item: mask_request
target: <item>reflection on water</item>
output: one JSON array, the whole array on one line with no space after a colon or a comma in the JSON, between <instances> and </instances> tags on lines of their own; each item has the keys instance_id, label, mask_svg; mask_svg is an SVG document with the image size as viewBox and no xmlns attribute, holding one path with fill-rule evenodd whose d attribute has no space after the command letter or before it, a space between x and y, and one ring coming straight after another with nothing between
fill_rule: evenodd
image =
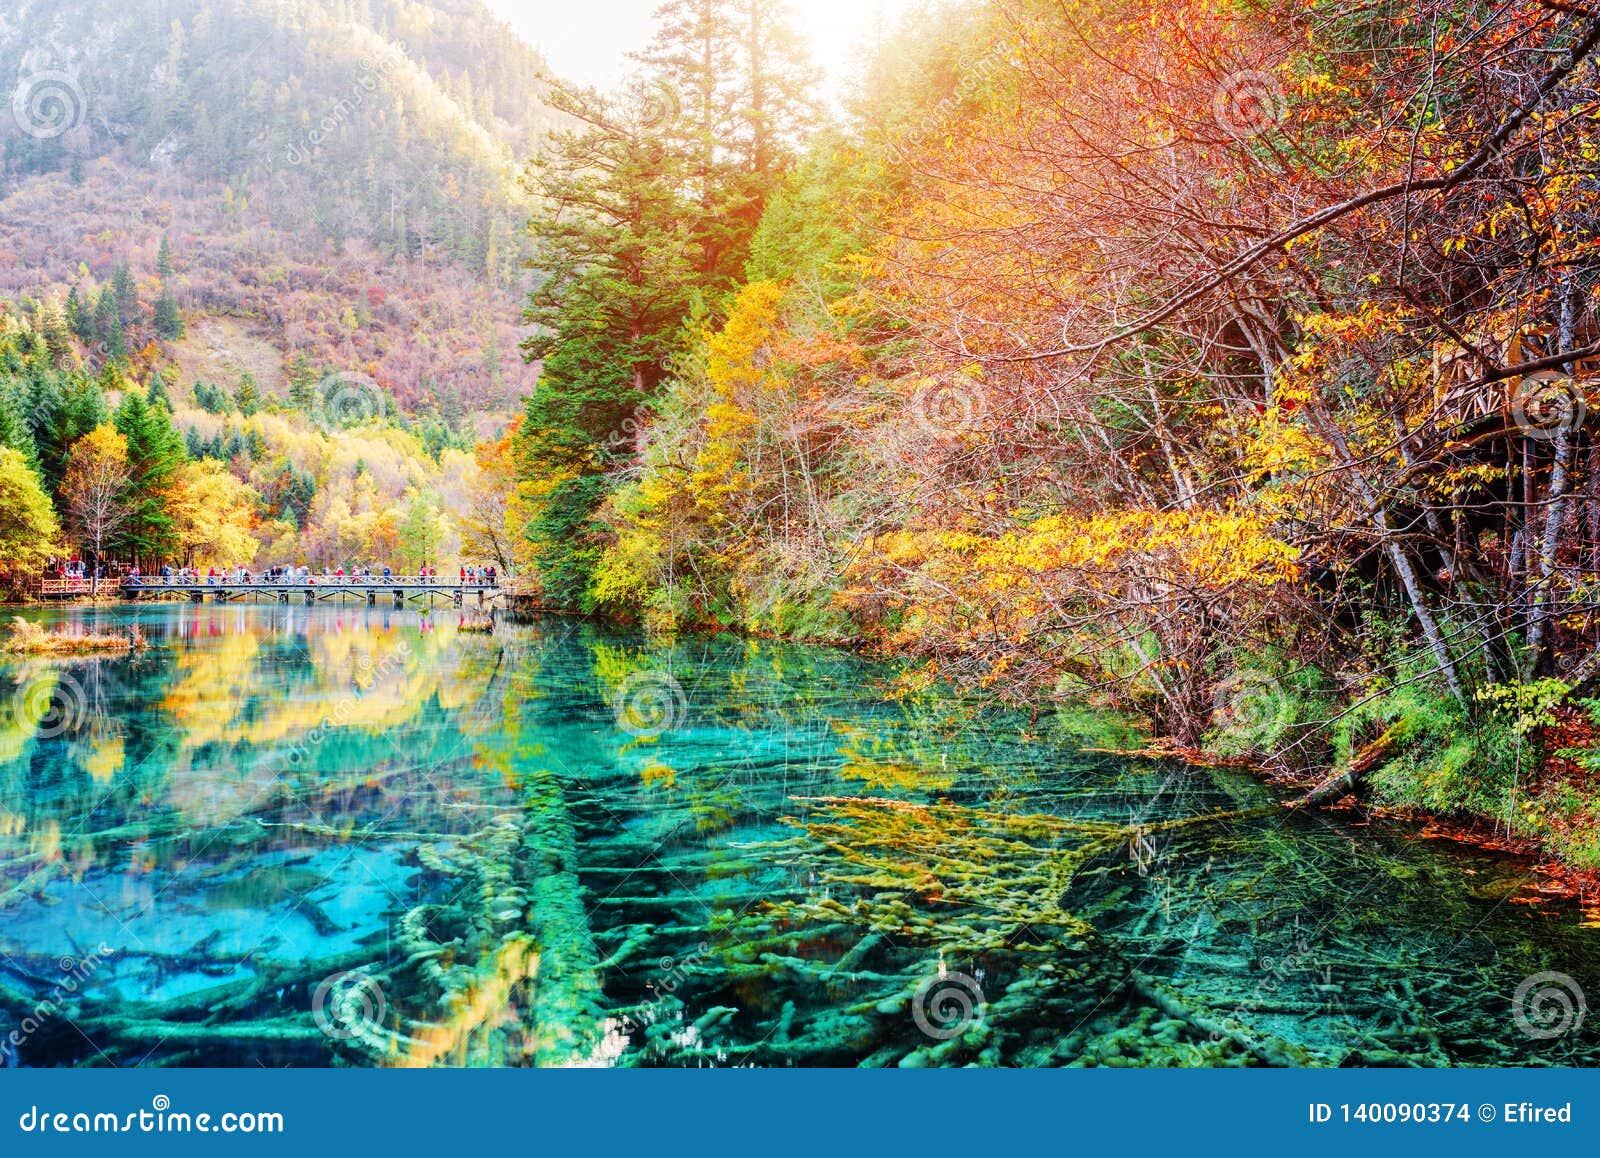
<instances>
[{"instance_id":1,"label":"reflection on water","mask_svg":"<svg viewBox=\"0 0 1600 1158\"><path fill-rule=\"evenodd\" d=\"M1600 937L1569 904L1539 898L1521 865L1422 840L1409 832L1282 810L1250 775L1095 752L1135 742L1107 718L1063 712L1036 722L931 694L889 695L893 672L839 653L720 638L661 643L559 620L462 633L453 614L185 605L64 614L104 625L138 618L154 646L132 658L0 661L0 1021L7 1064L387 1065L1594 1064L1600 1044L1576 993L1600 990Z\"/></svg>"}]
</instances>

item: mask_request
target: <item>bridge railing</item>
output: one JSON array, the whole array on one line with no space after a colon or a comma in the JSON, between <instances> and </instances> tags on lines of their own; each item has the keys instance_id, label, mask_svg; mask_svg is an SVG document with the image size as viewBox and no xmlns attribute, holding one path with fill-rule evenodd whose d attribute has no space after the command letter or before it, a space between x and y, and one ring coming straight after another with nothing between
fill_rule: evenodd
<instances>
[{"instance_id":1,"label":"bridge railing","mask_svg":"<svg viewBox=\"0 0 1600 1158\"><path fill-rule=\"evenodd\" d=\"M39 581L39 594L43 597L58 597L70 595L90 594L93 588L90 578L72 578L46 578ZM109 588L113 582L104 579L101 584Z\"/></svg>"},{"instance_id":2,"label":"bridge railing","mask_svg":"<svg viewBox=\"0 0 1600 1158\"><path fill-rule=\"evenodd\" d=\"M225 576L201 576L197 577L159 576L124 577L120 584L124 589L161 591L224 588L243 588L267 590L303 590L309 587L374 589L401 588L436 588L440 589L495 590L502 586L500 580L481 577L461 579L457 576L333 576L315 575L304 578L271 578L255 575L248 578ZM84 579L84 591L89 581Z\"/></svg>"}]
</instances>

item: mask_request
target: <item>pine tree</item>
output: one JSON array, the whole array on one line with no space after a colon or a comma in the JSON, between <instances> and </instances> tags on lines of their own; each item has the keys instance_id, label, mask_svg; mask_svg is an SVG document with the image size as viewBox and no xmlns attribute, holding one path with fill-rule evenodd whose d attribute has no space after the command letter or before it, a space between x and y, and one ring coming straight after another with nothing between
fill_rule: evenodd
<instances>
[{"instance_id":1,"label":"pine tree","mask_svg":"<svg viewBox=\"0 0 1600 1158\"><path fill-rule=\"evenodd\" d=\"M609 474L637 454L636 437L688 324L714 321L719 302L741 278L765 199L781 177L796 133L805 119L807 75L781 4L752 5L746 0L669 0L657 10L658 34L640 59L654 70L616 104L589 92L558 88L549 97L579 128L556 136L534 164L535 185L545 204L560 207L530 223L536 249L530 264L547 275L529 297L524 316L536 329L524 352L544 364L516 444L520 477L539 498L531 506L530 536L545 600L557 605L584 606L599 547L595 513L610 488Z\"/></svg>"},{"instance_id":2,"label":"pine tree","mask_svg":"<svg viewBox=\"0 0 1600 1158\"><path fill-rule=\"evenodd\" d=\"M184 335L185 329L180 309L176 299L170 291L163 289L155 305L153 323L157 334L167 340L178 340Z\"/></svg>"},{"instance_id":3,"label":"pine tree","mask_svg":"<svg viewBox=\"0 0 1600 1158\"><path fill-rule=\"evenodd\" d=\"M187 459L187 448L164 406L150 404L143 393L129 390L114 415L115 428L127 439L130 476L130 517L118 536L117 547L142 560L158 560L170 557L177 544L170 504L173 483Z\"/></svg>"},{"instance_id":4,"label":"pine tree","mask_svg":"<svg viewBox=\"0 0 1600 1158\"><path fill-rule=\"evenodd\" d=\"M113 287L108 285L103 287L98 297L94 313L93 336L100 346L105 364L119 363L126 358L127 351L120 310Z\"/></svg>"},{"instance_id":5,"label":"pine tree","mask_svg":"<svg viewBox=\"0 0 1600 1158\"><path fill-rule=\"evenodd\" d=\"M308 416L316 411L317 397L317 373L309 358L304 351L298 351L292 359L288 370L290 399L295 408Z\"/></svg>"},{"instance_id":6,"label":"pine tree","mask_svg":"<svg viewBox=\"0 0 1600 1158\"><path fill-rule=\"evenodd\" d=\"M79 340L87 343L93 340L94 330L93 313L84 304L75 284L69 290L65 305L65 315L68 328Z\"/></svg>"},{"instance_id":7,"label":"pine tree","mask_svg":"<svg viewBox=\"0 0 1600 1158\"><path fill-rule=\"evenodd\" d=\"M158 251L156 271L158 276L164 284L175 275L175 268L173 258L173 251L168 237L163 235Z\"/></svg>"},{"instance_id":8,"label":"pine tree","mask_svg":"<svg viewBox=\"0 0 1600 1158\"><path fill-rule=\"evenodd\" d=\"M107 406L104 394L96 381L76 373L52 372L35 374L29 379L26 397L21 399L23 415L34 443L39 471L51 493L57 492L64 474L66 459L73 443L106 420Z\"/></svg>"},{"instance_id":9,"label":"pine tree","mask_svg":"<svg viewBox=\"0 0 1600 1158\"><path fill-rule=\"evenodd\" d=\"M32 432L23 417L17 388L0 385L0 446L18 452L36 474L40 473L37 447Z\"/></svg>"},{"instance_id":10,"label":"pine tree","mask_svg":"<svg viewBox=\"0 0 1600 1158\"><path fill-rule=\"evenodd\" d=\"M651 44L638 58L655 70L641 98L652 132L682 159L686 183L702 212L691 228L700 248L699 273L719 289L728 289L741 278L751 235L815 107L807 92L816 79L784 4L768 0L669 0L656 9L657 29Z\"/></svg>"},{"instance_id":11,"label":"pine tree","mask_svg":"<svg viewBox=\"0 0 1600 1158\"><path fill-rule=\"evenodd\" d=\"M245 372L242 376L239 384L234 393L234 401L241 414L248 417L257 413L261 406L261 398L259 390L253 377L249 372Z\"/></svg>"},{"instance_id":12,"label":"pine tree","mask_svg":"<svg viewBox=\"0 0 1600 1158\"><path fill-rule=\"evenodd\" d=\"M122 261L114 269L110 285L114 293L117 306L121 317L126 321L135 319L138 303L138 290L127 263Z\"/></svg>"},{"instance_id":13,"label":"pine tree","mask_svg":"<svg viewBox=\"0 0 1600 1158\"><path fill-rule=\"evenodd\" d=\"M71 335L63 305L53 300L41 303L39 314L39 324L40 332L47 345L52 363L59 365L67 364L72 350Z\"/></svg>"},{"instance_id":14,"label":"pine tree","mask_svg":"<svg viewBox=\"0 0 1600 1158\"><path fill-rule=\"evenodd\" d=\"M170 415L173 410L171 397L159 370L153 372L147 389L147 400L151 406L162 406Z\"/></svg>"}]
</instances>

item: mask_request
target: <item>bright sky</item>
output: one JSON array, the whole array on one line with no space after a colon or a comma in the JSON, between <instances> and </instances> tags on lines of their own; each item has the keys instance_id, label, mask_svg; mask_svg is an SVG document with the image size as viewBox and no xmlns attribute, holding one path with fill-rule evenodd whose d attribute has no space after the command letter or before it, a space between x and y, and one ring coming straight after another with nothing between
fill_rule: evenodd
<instances>
[{"instance_id":1,"label":"bright sky","mask_svg":"<svg viewBox=\"0 0 1600 1158\"><path fill-rule=\"evenodd\" d=\"M614 87L629 70L628 54L645 46L652 32L651 14L659 0L487 0L488 5L522 36L543 51L558 75L604 88ZM877 31L909 8L914 0L793 0L791 7L797 25L810 39L815 62L825 71L825 95L836 100L855 71L861 52L873 45Z\"/></svg>"}]
</instances>

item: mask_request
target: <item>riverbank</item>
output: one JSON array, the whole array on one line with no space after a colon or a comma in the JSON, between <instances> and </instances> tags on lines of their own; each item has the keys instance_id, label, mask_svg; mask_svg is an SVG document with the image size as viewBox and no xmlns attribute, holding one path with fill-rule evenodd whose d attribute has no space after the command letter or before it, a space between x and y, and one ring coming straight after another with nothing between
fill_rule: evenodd
<instances>
[{"instance_id":1,"label":"riverbank","mask_svg":"<svg viewBox=\"0 0 1600 1158\"><path fill-rule=\"evenodd\" d=\"M1241 767L1326 807L1405 819L1429 831L1478 847L1530 858L1558 892L1600 904L1600 729L1594 716L1600 701L1571 700L1574 691L1552 680L1485 691L1469 713L1447 690L1413 673L1414 659L1400 652L1385 669L1369 666L1359 682L1284 664L1279 656L1258 656L1216 696L1210 729L1193 745L1162 734L1157 718L1144 705L1085 685L1074 688L1073 700L1139 717L1151 738L1139 753L1201 765ZM827 631L788 633L720 623L694 625L694 632L730 632L751 638L839 647L861 656L922 664L923 676L972 691L988 691L988 678L970 671L970 658L954 648L930 655L925 645L912 655L889 635L847 630L836 616ZM1008 684L1014 704L1038 716L1061 706L1063 697L1049 686ZM812 614L803 621L820 624L826 617Z\"/></svg>"}]
</instances>

